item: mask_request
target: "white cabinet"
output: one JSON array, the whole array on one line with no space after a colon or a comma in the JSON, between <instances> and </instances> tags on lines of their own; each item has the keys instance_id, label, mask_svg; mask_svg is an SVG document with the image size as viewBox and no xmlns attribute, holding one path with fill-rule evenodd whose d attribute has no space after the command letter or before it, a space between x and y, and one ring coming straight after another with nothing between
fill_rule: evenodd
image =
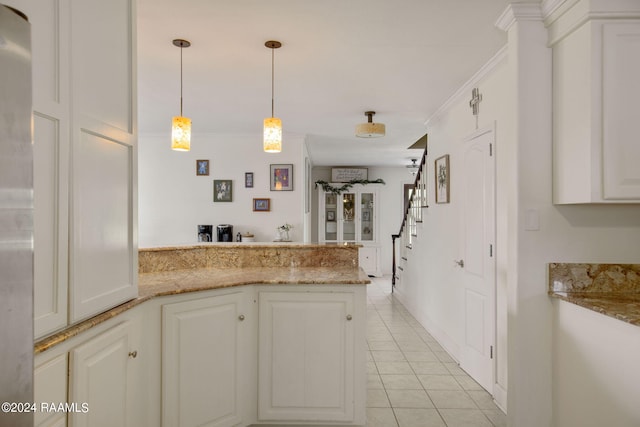
<instances>
[{"instance_id":1,"label":"white cabinet","mask_svg":"<svg viewBox=\"0 0 640 427\"><path fill-rule=\"evenodd\" d=\"M67 401L67 387L68 357L67 353L63 353L43 362L37 364L34 369L34 401L38 406L34 416L34 425L37 427L61 427L67 425L67 419L66 412L48 411L48 407L43 409L40 405L45 404L55 404Z\"/></svg>"},{"instance_id":2,"label":"white cabinet","mask_svg":"<svg viewBox=\"0 0 640 427\"><path fill-rule=\"evenodd\" d=\"M33 94L34 124L34 297L35 337L39 338L116 305L137 295L136 201L137 163L136 153L137 123L135 62L135 3L131 0L40 1L6 0L2 2L25 12L32 25Z\"/></svg>"},{"instance_id":3,"label":"white cabinet","mask_svg":"<svg viewBox=\"0 0 640 427\"><path fill-rule=\"evenodd\" d=\"M248 361L255 360L255 346L253 346L253 357L246 330L256 323L245 309L242 290L234 292L164 305L162 309L163 320L162 365L162 426L167 427L224 426L247 425L243 417L244 408L253 401L249 396L252 390L247 390L246 386L250 368Z\"/></svg>"},{"instance_id":4,"label":"white cabinet","mask_svg":"<svg viewBox=\"0 0 640 427\"><path fill-rule=\"evenodd\" d=\"M382 276L379 257L380 250L378 216L379 193L377 184L357 184L341 194L319 191L318 238L320 242L355 242L363 245L359 258L361 266L368 275ZM331 186L341 187L340 183Z\"/></svg>"},{"instance_id":5,"label":"white cabinet","mask_svg":"<svg viewBox=\"0 0 640 427\"><path fill-rule=\"evenodd\" d=\"M69 402L77 406L69 414L69 423L75 427L96 427L129 426L134 427L138 426L137 415L141 409L140 398L140 378L136 373L136 364L141 363L137 358L137 341L135 337L134 322L125 321L76 347L70 353Z\"/></svg>"},{"instance_id":6,"label":"white cabinet","mask_svg":"<svg viewBox=\"0 0 640 427\"><path fill-rule=\"evenodd\" d=\"M365 300L353 292L331 292L259 291L258 421L263 422L340 422L344 424L364 424L364 379L365 375L364 338L365 310L362 305Z\"/></svg>"},{"instance_id":7,"label":"white cabinet","mask_svg":"<svg viewBox=\"0 0 640 427\"><path fill-rule=\"evenodd\" d=\"M623 14L618 13L615 19L589 19L576 27L567 28L566 34L558 34L553 41L553 201L557 204L592 203L640 203L640 145L638 141L638 100L640 96L640 85L637 80L640 73L640 19L623 20ZM551 34L556 34L555 28L562 28L565 24L561 19L551 27ZM595 11L600 16L606 17L606 11Z\"/></svg>"}]
</instances>

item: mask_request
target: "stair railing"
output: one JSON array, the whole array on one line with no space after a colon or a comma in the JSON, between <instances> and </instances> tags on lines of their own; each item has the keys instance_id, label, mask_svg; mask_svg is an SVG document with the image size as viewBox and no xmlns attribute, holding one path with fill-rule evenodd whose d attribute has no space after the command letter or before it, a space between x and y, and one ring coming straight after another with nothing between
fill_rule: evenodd
<instances>
[{"instance_id":1,"label":"stair railing","mask_svg":"<svg viewBox=\"0 0 640 427\"><path fill-rule=\"evenodd\" d=\"M413 240L417 235L417 224L422 222L423 216L422 210L427 207L427 176L426 172L427 150L426 146L422 155L412 188L411 194L404 208L404 213L401 225L398 234L391 234L392 240L392 292L396 284L396 280L399 278L398 271L403 271L403 266L399 265L396 259L396 240L400 239L400 244L399 251L401 260L407 262L407 251L412 249Z\"/></svg>"}]
</instances>

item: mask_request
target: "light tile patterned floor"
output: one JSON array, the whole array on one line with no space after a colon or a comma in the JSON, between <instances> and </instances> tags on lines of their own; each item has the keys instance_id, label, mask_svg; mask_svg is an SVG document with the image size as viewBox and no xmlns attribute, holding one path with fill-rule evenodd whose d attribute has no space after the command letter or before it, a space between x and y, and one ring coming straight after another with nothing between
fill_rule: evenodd
<instances>
[{"instance_id":1,"label":"light tile patterned floor","mask_svg":"<svg viewBox=\"0 0 640 427\"><path fill-rule=\"evenodd\" d=\"M368 287L368 322L367 326L368 364L367 427L481 427L506 426L506 416L493 402L492 397L459 367L449 355L391 294L390 278L372 278L372 283Z\"/></svg>"}]
</instances>

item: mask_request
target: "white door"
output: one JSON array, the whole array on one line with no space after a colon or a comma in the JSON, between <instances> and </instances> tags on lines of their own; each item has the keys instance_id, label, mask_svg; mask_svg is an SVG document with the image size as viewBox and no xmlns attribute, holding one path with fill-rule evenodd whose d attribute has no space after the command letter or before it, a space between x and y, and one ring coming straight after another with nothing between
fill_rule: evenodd
<instances>
[{"instance_id":1,"label":"white door","mask_svg":"<svg viewBox=\"0 0 640 427\"><path fill-rule=\"evenodd\" d=\"M463 177L462 197L464 205L462 211L462 260L464 303L465 324L464 328L465 334L461 360L461 367L481 385L493 395L494 374L495 308L495 160L493 154L494 133L492 129L479 131L469 137L465 142L462 155L462 165L459 172Z\"/></svg>"}]
</instances>

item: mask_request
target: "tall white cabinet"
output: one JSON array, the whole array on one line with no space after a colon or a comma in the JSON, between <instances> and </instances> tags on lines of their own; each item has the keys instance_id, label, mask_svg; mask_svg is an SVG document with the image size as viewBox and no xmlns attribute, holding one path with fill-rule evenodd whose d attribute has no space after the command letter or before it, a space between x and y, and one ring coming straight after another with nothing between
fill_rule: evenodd
<instances>
[{"instance_id":1,"label":"tall white cabinet","mask_svg":"<svg viewBox=\"0 0 640 427\"><path fill-rule=\"evenodd\" d=\"M135 4L134 0L44 0L40 1L6 0L2 2L22 11L28 16L32 30L34 134L34 239L34 296L35 338L41 337L137 296L137 143Z\"/></svg>"},{"instance_id":2,"label":"tall white cabinet","mask_svg":"<svg viewBox=\"0 0 640 427\"><path fill-rule=\"evenodd\" d=\"M357 243L362 245L359 251L359 264L368 275L381 276L380 255L381 250L380 246L378 213L379 209L379 184L357 184L341 194L319 191L318 214L318 238L320 242L327 243L350 242ZM344 184L335 183L331 186L338 188Z\"/></svg>"}]
</instances>

